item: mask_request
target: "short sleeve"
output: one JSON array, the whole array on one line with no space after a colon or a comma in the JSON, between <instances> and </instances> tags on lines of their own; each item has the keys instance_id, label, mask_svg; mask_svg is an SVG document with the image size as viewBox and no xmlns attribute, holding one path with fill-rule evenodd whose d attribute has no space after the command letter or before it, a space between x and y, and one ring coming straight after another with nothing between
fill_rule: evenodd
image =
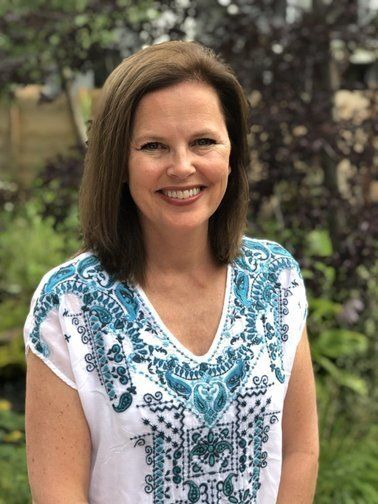
<instances>
[{"instance_id":1,"label":"short sleeve","mask_svg":"<svg viewBox=\"0 0 378 504\"><path fill-rule=\"evenodd\" d=\"M67 340L61 322L61 303L59 298L56 294L50 293L46 294L44 288L51 274L49 273L43 277L32 298L30 309L24 327L24 333L25 352L27 356L29 349L37 356L60 378L72 388L77 389L71 363Z\"/></svg>"},{"instance_id":2,"label":"short sleeve","mask_svg":"<svg viewBox=\"0 0 378 504\"><path fill-rule=\"evenodd\" d=\"M282 332L281 336L283 344L283 363L286 376L290 376L297 348L303 332L306 323L308 311L308 303L304 281L297 262L295 267L285 270L281 274L281 285L283 286L282 297L282 323L281 328Z\"/></svg>"}]
</instances>

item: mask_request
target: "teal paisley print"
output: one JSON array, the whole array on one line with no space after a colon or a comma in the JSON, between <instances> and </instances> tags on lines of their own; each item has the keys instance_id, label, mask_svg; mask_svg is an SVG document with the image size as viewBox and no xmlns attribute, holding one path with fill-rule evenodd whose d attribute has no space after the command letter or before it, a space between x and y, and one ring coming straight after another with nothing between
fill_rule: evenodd
<instances>
[{"instance_id":1,"label":"teal paisley print","mask_svg":"<svg viewBox=\"0 0 378 504\"><path fill-rule=\"evenodd\" d=\"M26 344L48 364L56 351L47 332L47 318L54 313L63 329L66 351L93 438L94 463L92 488L99 489L98 480L103 478L107 496L94 489L91 502L141 502L182 504L187 503L272 503L277 493L280 469L282 414L284 396L296 347L307 313L304 286L298 264L287 250L274 242L244 238L240 256L229 266L222 318L213 344L206 356L195 356L178 343L161 322L140 286L118 281L107 274L94 254L86 253L53 270L43 283L33 308ZM122 463L134 459L137 468L133 477L121 476ZM122 488L110 498L117 481ZM107 439L108 451L104 448L102 436ZM93 417L93 410L98 411L98 422ZM100 418L108 419L99 427ZM117 434L117 442L109 441Z\"/></svg>"}]
</instances>

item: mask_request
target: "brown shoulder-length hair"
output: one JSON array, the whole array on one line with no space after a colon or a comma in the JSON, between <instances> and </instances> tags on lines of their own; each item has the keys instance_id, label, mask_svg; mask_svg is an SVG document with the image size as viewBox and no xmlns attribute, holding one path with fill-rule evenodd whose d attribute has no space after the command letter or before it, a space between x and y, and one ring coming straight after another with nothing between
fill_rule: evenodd
<instances>
[{"instance_id":1,"label":"brown shoulder-length hair","mask_svg":"<svg viewBox=\"0 0 378 504\"><path fill-rule=\"evenodd\" d=\"M247 136L248 104L241 86L230 67L221 61L213 51L195 42L171 41L147 47L125 59L109 76L104 85L97 109L90 128L84 171L79 198L79 205L83 242L82 251L91 250L97 255L106 270L120 280L145 283L146 254L136 205L132 199L124 176L126 171L135 110L141 98L149 92L187 81L198 81L212 86L219 96L231 144L230 164L231 168L226 192L220 205L209 221L209 239L214 258L221 263L229 263L239 255L242 236L245 230L248 201L248 180L247 176L248 156Z\"/></svg>"}]
</instances>

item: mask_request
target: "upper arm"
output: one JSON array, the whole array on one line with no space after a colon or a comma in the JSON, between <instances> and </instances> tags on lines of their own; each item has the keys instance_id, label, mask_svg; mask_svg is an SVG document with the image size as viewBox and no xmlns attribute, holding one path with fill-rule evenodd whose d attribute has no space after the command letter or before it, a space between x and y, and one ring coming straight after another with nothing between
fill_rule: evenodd
<instances>
[{"instance_id":1,"label":"upper arm","mask_svg":"<svg viewBox=\"0 0 378 504\"><path fill-rule=\"evenodd\" d=\"M285 398L283 414L283 455L287 454L291 452L305 452L317 457L319 450L318 427L315 382L308 339L307 332L305 327L298 345L292 369L289 383Z\"/></svg>"},{"instance_id":2,"label":"upper arm","mask_svg":"<svg viewBox=\"0 0 378 504\"><path fill-rule=\"evenodd\" d=\"M29 351L27 359L26 410L26 429L27 459L29 479L33 500L36 504L65 504L69 502L81 503L88 502L87 491L88 493L91 450L90 434L77 391L65 383L52 372L41 359Z\"/></svg>"}]
</instances>

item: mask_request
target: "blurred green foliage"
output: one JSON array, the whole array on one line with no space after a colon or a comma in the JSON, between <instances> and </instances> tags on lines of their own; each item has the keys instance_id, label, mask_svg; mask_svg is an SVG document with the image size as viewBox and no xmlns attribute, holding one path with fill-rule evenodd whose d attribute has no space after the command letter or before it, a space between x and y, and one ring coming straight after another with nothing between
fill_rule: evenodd
<instances>
[{"instance_id":1,"label":"blurred green foliage","mask_svg":"<svg viewBox=\"0 0 378 504\"><path fill-rule=\"evenodd\" d=\"M0 289L9 296L18 295L30 296L36 285L46 271L59 263L66 257L67 251L76 249L79 243L68 233L64 233L59 229L54 229L52 218L42 219L38 209L38 202L32 200L25 203L17 215L7 215L5 220L0 238L0 259L3 271L1 277ZM24 251L23 260L15 261L15 251ZM48 254L46 254L46 247L48 243Z\"/></svg>"},{"instance_id":2,"label":"blurred green foliage","mask_svg":"<svg viewBox=\"0 0 378 504\"><path fill-rule=\"evenodd\" d=\"M0 504L29 504L31 500L28 484L25 449L24 415L12 411L10 402L0 399Z\"/></svg>"},{"instance_id":3,"label":"blurred green foliage","mask_svg":"<svg viewBox=\"0 0 378 504\"><path fill-rule=\"evenodd\" d=\"M64 89L74 73L94 69L102 75L107 71L104 67L104 56L112 66L119 60L118 49L121 36L124 49L134 47L139 36L133 26L155 16L151 1L114 0L103 2L92 0L5 0L0 3L0 54L2 61L2 71L0 75L0 88L3 93L12 93L15 83L24 82L42 83L46 77L53 75L59 79Z\"/></svg>"},{"instance_id":4,"label":"blurred green foliage","mask_svg":"<svg viewBox=\"0 0 378 504\"><path fill-rule=\"evenodd\" d=\"M0 291L1 295L0 312L0 343L8 340L9 344L0 346L0 377L7 371L8 377L10 368L24 367L24 358L22 346L22 342L17 336L21 331L30 303L32 295L43 275L50 269L66 260L79 248L78 225L75 207L69 210L65 222L54 228L54 218L41 218L41 201L32 199L18 206L14 211L3 214L0 238L0 263L2 267L0 275ZM49 199L50 194L49 190L44 190L44 199Z\"/></svg>"},{"instance_id":5,"label":"blurred green foliage","mask_svg":"<svg viewBox=\"0 0 378 504\"><path fill-rule=\"evenodd\" d=\"M9 387L4 387L11 399L13 394L20 395L19 387L11 387L12 382L18 382L25 374L25 361L22 331L32 295L43 275L52 268L68 259L79 248L78 225L75 205L68 209L65 220L57 225L54 217L42 218L42 210L51 197L55 188L46 188L42 191L38 189L38 181L36 181L34 195L40 195L23 202L18 202L12 210L2 214L0 239L0 262L2 266L0 274L0 382ZM25 504L31 502L26 469L24 423L24 415L11 410L12 405L9 401L1 400L0 392L0 504ZM23 397L15 397L15 403L23 402Z\"/></svg>"}]
</instances>

